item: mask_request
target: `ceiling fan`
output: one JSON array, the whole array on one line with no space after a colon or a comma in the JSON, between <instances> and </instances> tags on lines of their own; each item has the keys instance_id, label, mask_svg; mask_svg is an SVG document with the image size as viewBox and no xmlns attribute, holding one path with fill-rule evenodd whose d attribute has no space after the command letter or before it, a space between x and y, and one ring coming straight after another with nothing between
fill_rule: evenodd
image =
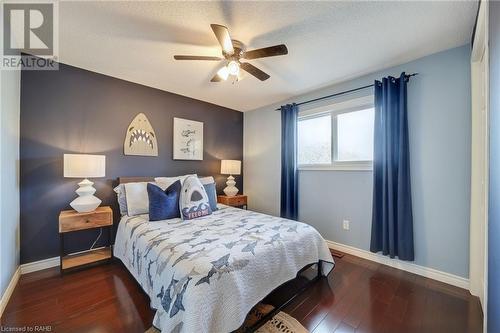
<instances>
[{"instance_id":1,"label":"ceiling fan","mask_svg":"<svg viewBox=\"0 0 500 333\"><path fill-rule=\"evenodd\" d=\"M218 70L217 74L211 79L211 82L218 82L227 80L230 74L238 79L241 69L247 72L262 81L266 80L271 76L249 63L239 61L242 59L250 60L255 59L289 54L286 45L282 44L253 50L246 51L243 43L237 40L232 40L226 26L215 24L210 25L218 41L222 48L222 54L223 58L219 57L211 56L174 55L174 60L201 60L216 61L225 60L227 64Z\"/></svg>"}]
</instances>

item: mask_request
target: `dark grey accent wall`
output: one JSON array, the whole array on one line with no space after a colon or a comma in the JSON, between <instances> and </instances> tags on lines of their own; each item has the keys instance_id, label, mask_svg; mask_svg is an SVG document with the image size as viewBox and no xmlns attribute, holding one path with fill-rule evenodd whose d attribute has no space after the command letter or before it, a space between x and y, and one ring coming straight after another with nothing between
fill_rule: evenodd
<instances>
[{"instance_id":1,"label":"dark grey accent wall","mask_svg":"<svg viewBox=\"0 0 500 333\"><path fill-rule=\"evenodd\" d=\"M58 214L62 209L70 209L69 203L76 197L75 191L79 180L63 178L63 153L90 153L106 155L106 178L93 179L97 190L96 195L103 200L103 205L111 205L115 213L115 229L119 215L115 196L112 189L116 184L116 178L122 176L172 176L189 173L201 175L213 175L216 179L219 191L224 187L225 177L220 175L220 159L243 159L243 113L234 110L69 66L61 63L58 71L23 71L21 77L21 137L20 146L21 264L59 256ZM173 116L204 122L204 161L177 161L172 159ZM123 143L128 125L139 111L145 113L156 132L159 150L159 157L124 156ZM67 238L67 251L87 250L99 231L80 231ZM243 188L242 177L237 177L237 187Z\"/></svg>"},{"instance_id":2,"label":"dark grey accent wall","mask_svg":"<svg viewBox=\"0 0 500 333\"><path fill-rule=\"evenodd\" d=\"M489 4L489 71L490 114L489 163L489 201L488 244L488 308L487 306L488 316L487 331L491 333L500 332L500 287L498 283L500 279L500 166L500 19L500 2L492 1Z\"/></svg>"}]
</instances>

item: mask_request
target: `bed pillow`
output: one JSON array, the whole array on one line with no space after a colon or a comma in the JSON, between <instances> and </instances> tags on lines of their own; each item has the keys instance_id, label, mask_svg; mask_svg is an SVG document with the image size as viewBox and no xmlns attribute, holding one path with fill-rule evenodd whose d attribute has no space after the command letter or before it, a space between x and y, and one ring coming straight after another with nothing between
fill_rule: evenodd
<instances>
[{"instance_id":1,"label":"bed pillow","mask_svg":"<svg viewBox=\"0 0 500 333\"><path fill-rule=\"evenodd\" d=\"M127 205L128 215L133 216L143 214L147 214L149 211L149 199L147 190L147 186L148 182L135 182L133 183L128 183L124 184Z\"/></svg>"},{"instance_id":2,"label":"bed pillow","mask_svg":"<svg viewBox=\"0 0 500 333\"><path fill-rule=\"evenodd\" d=\"M215 181L213 177L209 176L210 177L205 177L199 178L201 183L202 183L208 196L209 202L212 212L217 210L217 201L216 186Z\"/></svg>"},{"instance_id":3,"label":"bed pillow","mask_svg":"<svg viewBox=\"0 0 500 333\"><path fill-rule=\"evenodd\" d=\"M120 184L114 188L114 191L117 195L117 200L119 205L120 213L123 216L128 215L128 211L127 206L124 184Z\"/></svg>"},{"instance_id":4,"label":"bed pillow","mask_svg":"<svg viewBox=\"0 0 500 333\"><path fill-rule=\"evenodd\" d=\"M182 185L187 177L192 176L198 177L197 176L196 174L188 174L186 175L179 176L173 177L155 177L155 181L159 187L163 189L164 190L174 183L175 181L180 180Z\"/></svg>"},{"instance_id":5,"label":"bed pillow","mask_svg":"<svg viewBox=\"0 0 500 333\"><path fill-rule=\"evenodd\" d=\"M209 215L212 213L209 202L208 196L206 192L204 187L198 178L194 176L190 176L186 178L182 186L180 197L180 207L181 217L185 220L190 220L195 218L204 216Z\"/></svg>"},{"instance_id":6,"label":"bed pillow","mask_svg":"<svg viewBox=\"0 0 500 333\"><path fill-rule=\"evenodd\" d=\"M149 220L154 221L165 220L180 217L179 200L181 189L181 181L177 180L165 190L154 184L147 184L147 189L149 200Z\"/></svg>"}]
</instances>

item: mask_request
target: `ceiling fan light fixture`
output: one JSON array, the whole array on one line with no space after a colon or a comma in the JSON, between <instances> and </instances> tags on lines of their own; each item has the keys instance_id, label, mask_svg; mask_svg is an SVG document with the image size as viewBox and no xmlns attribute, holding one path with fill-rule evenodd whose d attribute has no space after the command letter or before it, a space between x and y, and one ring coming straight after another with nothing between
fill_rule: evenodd
<instances>
[{"instance_id":1,"label":"ceiling fan light fixture","mask_svg":"<svg viewBox=\"0 0 500 333\"><path fill-rule=\"evenodd\" d=\"M233 83L239 81L245 74L249 74L263 82L271 77L269 75L253 65L247 62L240 62L241 59L249 60L284 55L288 54L288 50L285 44L281 44L247 51L242 41L236 40L232 40L227 27L219 24L210 24L212 30L222 50L222 57L210 56L186 55L174 55L174 60L194 60L217 61L221 60L225 62L225 66L219 69L215 75L211 78L210 82L215 82L226 81L230 76Z\"/></svg>"},{"instance_id":2,"label":"ceiling fan light fixture","mask_svg":"<svg viewBox=\"0 0 500 333\"><path fill-rule=\"evenodd\" d=\"M231 75L237 76L238 75L240 70L240 66L238 62L233 60L229 62L227 66L228 72Z\"/></svg>"},{"instance_id":3,"label":"ceiling fan light fixture","mask_svg":"<svg viewBox=\"0 0 500 333\"><path fill-rule=\"evenodd\" d=\"M225 81L228 78L229 74L230 74L227 66L223 66L217 73L218 76Z\"/></svg>"}]
</instances>

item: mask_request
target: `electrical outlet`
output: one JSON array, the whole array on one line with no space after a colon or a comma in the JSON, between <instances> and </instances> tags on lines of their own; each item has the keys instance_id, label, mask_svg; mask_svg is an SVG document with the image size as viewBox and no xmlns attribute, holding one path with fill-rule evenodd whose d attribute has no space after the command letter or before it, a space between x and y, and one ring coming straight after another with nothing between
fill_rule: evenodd
<instances>
[{"instance_id":1,"label":"electrical outlet","mask_svg":"<svg viewBox=\"0 0 500 333\"><path fill-rule=\"evenodd\" d=\"M343 220L342 225L344 230L349 230L350 228L350 221L348 220Z\"/></svg>"}]
</instances>

